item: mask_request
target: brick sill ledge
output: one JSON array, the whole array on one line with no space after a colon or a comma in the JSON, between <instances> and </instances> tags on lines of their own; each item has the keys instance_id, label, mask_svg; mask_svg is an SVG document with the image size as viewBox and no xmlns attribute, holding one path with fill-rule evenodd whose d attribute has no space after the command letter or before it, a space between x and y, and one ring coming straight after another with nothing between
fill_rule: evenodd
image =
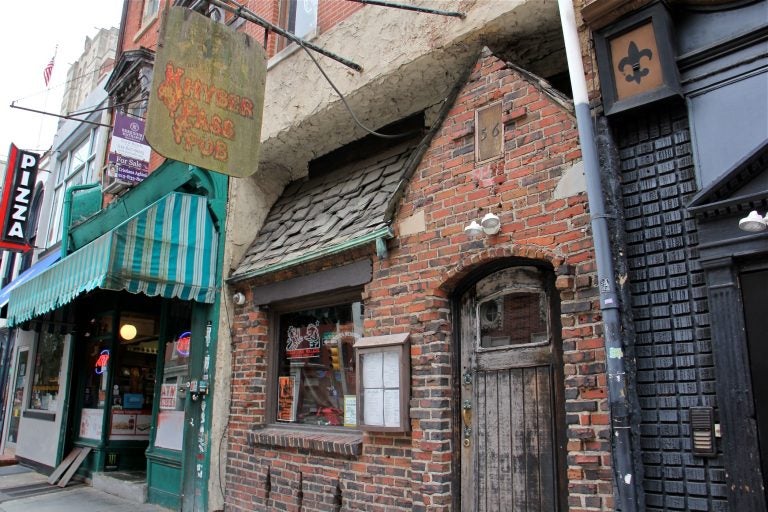
<instances>
[{"instance_id":1,"label":"brick sill ledge","mask_svg":"<svg viewBox=\"0 0 768 512\"><path fill-rule=\"evenodd\" d=\"M248 439L251 446L263 446L304 449L347 456L359 456L362 451L362 433L322 432L311 430L286 429L275 427L267 427L262 429L251 430L248 434Z\"/></svg>"}]
</instances>

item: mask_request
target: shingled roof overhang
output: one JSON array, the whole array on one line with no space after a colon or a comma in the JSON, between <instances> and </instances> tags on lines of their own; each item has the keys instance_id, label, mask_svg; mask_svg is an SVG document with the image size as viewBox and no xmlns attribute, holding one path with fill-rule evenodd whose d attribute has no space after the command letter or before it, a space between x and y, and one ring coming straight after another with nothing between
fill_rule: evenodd
<instances>
[{"instance_id":1,"label":"shingled roof overhang","mask_svg":"<svg viewBox=\"0 0 768 512\"><path fill-rule=\"evenodd\" d=\"M242 262L229 278L228 282L238 282L332 255L374 242L379 239L392 237L393 233L389 225L390 203L411 166L416 144L405 143L315 177L292 182L272 207L260 232L248 250Z\"/></svg>"}]
</instances>

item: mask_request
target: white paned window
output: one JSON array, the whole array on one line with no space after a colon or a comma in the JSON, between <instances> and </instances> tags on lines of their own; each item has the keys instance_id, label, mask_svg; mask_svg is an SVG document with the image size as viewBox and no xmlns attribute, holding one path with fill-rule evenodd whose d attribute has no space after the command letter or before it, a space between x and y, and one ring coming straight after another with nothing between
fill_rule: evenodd
<instances>
[{"instance_id":1,"label":"white paned window","mask_svg":"<svg viewBox=\"0 0 768 512\"><path fill-rule=\"evenodd\" d=\"M55 174L56 179L53 204L51 211L51 219L49 225L48 246L55 245L61 238L61 234L64 192L69 187L91 182L95 179L95 171L94 167L96 146L95 142L96 130L91 130L77 145L73 146L71 150L60 153Z\"/></svg>"}]
</instances>

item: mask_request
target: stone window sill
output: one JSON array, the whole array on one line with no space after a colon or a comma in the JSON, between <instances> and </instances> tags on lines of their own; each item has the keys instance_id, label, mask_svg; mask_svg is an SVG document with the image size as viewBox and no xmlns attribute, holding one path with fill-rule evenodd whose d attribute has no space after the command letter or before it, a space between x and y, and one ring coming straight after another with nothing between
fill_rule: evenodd
<instances>
[{"instance_id":1,"label":"stone window sill","mask_svg":"<svg viewBox=\"0 0 768 512\"><path fill-rule=\"evenodd\" d=\"M362 451L362 434L358 432L323 432L310 429L300 430L295 428L265 427L267 428L253 430L248 433L249 445L254 446L265 446L283 448L296 448L347 456L359 456Z\"/></svg>"}]
</instances>

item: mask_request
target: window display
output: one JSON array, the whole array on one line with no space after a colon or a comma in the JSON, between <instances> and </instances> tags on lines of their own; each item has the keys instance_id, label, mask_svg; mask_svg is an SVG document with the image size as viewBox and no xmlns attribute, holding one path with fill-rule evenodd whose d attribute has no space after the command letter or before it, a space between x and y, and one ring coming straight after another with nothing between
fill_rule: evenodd
<instances>
[{"instance_id":1,"label":"window display","mask_svg":"<svg viewBox=\"0 0 768 512\"><path fill-rule=\"evenodd\" d=\"M39 335L32 378L32 385L29 402L29 410L56 411L59 395L59 379L65 336L57 333L50 333L43 331Z\"/></svg>"},{"instance_id":2,"label":"window display","mask_svg":"<svg viewBox=\"0 0 768 512\"><path fill-rule=\"evenodd\" d=\"M276 410L276 421L303 424L338 426L356 426L353 411L347 409L353 406L354 400L346 397L354 397L356 393L356 373L353 346L362 333L362 303L356 302L342 305L315 308L281 315L279 321L279 343Z\"/></svg>"}]
</instances>

